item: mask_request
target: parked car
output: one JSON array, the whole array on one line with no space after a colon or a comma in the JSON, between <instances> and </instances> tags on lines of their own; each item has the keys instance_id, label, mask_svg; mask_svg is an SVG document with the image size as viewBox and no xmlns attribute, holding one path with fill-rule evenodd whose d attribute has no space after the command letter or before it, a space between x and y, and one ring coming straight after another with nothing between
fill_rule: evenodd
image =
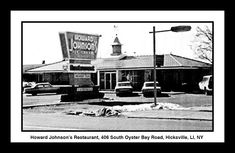
<instances>
[{"instance_id":1,"label":"parked car","mask_svg":"<svg viewBox=\"0 0 235 153\"><path fill-rule=\"evenodd\" d=\"M122 94L131 94L133 92L133 88L130 82L128 81L124 81L126 82L118 82L115 88L115 90L116 96L120 96Z\"/></svg>"},{"instance_id":2,"label":"parked car","mask_svg":"<svg viewBox=\"0 0 235 153\"><path fill-rule=\"evenodd\" d=\"M59 91L59 87L53 87L50 83L46 82L42 83L37 83L31 87L30 88L26 88L24 89L24 93L35 95L39 94L40 93L58 93Z\"/></svg>"},{"instance_id":3,"label":"parked car","mask_svg":"<svg viewBox=\"0 0 235 153\"><path fill-rule=\"evenodd\" d=\"M27 82L23 81L22 90L25 90L23 89L31 87L37 83L34 82Z\"/></svg>"},{"instance_id":4,"label":"parked car","mask_svg":"<svg viewBox=\"0 0 235 153\"><path fill-rule=\"evenodd\" d=\"M204 91L205 94L207 95L212 93L213 89L213 79L212 75L205 75L207 76L203 76L203 78L201 82L199 82L199 88Z\"/></svg>"},{"instance_id":5,"label":"parked car","mask_svg":"<svg viewBox=\"0 0 235 153\"><path fill-rule=\"evenodd\" d=\"M152 95L154 95L154 82L152 81L150 82L144 82L142 89L143 90L141 90L144 97ZM156 80L156 88L158 96L160 93L161 95L161 87L160 87L158 82Z\"/></svg>"}]
</instances>

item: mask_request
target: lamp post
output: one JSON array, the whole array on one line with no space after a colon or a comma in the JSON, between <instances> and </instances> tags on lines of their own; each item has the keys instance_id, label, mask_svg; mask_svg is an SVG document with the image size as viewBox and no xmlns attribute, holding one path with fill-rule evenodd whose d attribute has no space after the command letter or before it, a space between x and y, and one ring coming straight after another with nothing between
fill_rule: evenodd
<instances>
[{"instance_id":1,"label":"lamp post","mask_svg":"<svg viewBox=\"0 0 235 153\"><path fill-rule=\"evenodd\" d=\"M172 31L173 32L184 32L189 31L191 30L191 26L179 26L171 27L171 29L167 30L155 31L155 26L153 26L153 31L148 33L153 33L153 58L154 72L153 70L154 74L153 73L154 77L153 75L154 83L154 106L156 106L157 102L157 98L156 83L156 52L155 49L156 51L155 47L156 49L155 44L155 33L166 32Z\"/></svg>"}]
</instances>

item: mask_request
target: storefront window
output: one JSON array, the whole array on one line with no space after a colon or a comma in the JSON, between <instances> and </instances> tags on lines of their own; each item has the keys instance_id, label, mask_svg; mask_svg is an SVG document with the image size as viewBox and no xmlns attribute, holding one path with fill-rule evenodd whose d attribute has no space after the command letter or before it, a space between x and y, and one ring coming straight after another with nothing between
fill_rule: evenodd
<instances>
[{"instance_id":1,"label":"storefront window","mask_svg":"<svg viewBox=\"0 0 235 153\"><path fill-rule=\"evenodd\" d=\"M122 81L130 81L134 89L135 90L139 90L141 89L144 82L144 70L122 70L121 73Z\"/></svg>"},{"instance_id":2,"label":"storefront window","mask_svg":"<svg viewBox=\"0 0 235 153\"><path fill-rule=\"evenodd\" d=\"M104 89L105 80L104 79L104 72L100 72L100 89Z\"/></svg>"},{"instance_id":3,"label":"storefront window","mask_svg":"<svg viewBox=\"0 0 235 153\"><path fill-rule=\"evenodd\" d=\"M145 81L152 81L152 79L151 70L145 70Z\"/></svg>"}]
</instances>

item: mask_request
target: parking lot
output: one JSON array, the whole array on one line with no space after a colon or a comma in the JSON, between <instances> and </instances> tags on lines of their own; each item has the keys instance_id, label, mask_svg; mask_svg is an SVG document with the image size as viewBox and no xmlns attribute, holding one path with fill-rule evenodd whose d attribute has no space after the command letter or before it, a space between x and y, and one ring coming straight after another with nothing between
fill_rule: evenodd
<instances>
[{"instance_id":1,"label":"parking lot","mask_svg":"<svg viewBox=\"0 0 235 153\"><path fill-rule=\"evenodd\" d=\"M157 102L166 103L171 103L178 104L184 107L194 107L207 106L211 106L212 104L212 96L207 96L203 94L191 94L179 92L166 92L168 93L163 93L162 95L157 97ZM145 97L141 94L140 93L135 95L127 97L118 97L114 94L105 94L105 97L112 99L115 101L131 103L143 103L154 102L154 98L152 97Z\"/></svg>"},{"instance_id":2,"label":"parking lot","mask_svg":"<svg viewBox=\"0 0 235 153\"><path fill-rule=\"evenodd\" d=\"M36 96L33 96L29 94L25 94L21 95L23 96L23 106L41 105L52 104L56 104L60 102L60 96L62 95L50 94L40 94Z\"/></svg>"},{"instance_id":3,"label":"parking lot","mask_svg":"<svg viewBox=\"0 0 235 153\"><path fill-rule=\"evenodd\" d=\"M178 104L184 107L192 107L211 106L212 104L212 97L214 97L210 95L210 96L202 94L192 94L180 92L163 92L162 95L158 96L157 98L157 102L166 103L171 103ZM93 99L80 101L80 102L85 103L91 103L99 105L100 102L103 101L113 103L110 105L123 105L136 104L149 103L154 102L154 98L152 97L145 97L140 93L135 91L132 95L128 95L120 97L111 92L105 92L105 95L103 99ZM41 105L54 104L61 103L60 100L61 95L53 94L40 94L36 96L34 96L27 94L23 94L23 106Z\"/></svg>"}]
</instances>

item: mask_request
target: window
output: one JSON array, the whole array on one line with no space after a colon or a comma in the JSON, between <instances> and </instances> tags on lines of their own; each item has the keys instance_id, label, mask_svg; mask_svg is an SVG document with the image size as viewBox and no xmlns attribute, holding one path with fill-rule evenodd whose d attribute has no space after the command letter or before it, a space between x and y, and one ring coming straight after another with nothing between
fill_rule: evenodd
<instances>
[{"instance_id":1,"label":"window","mask_svg":"<svg viewBox=\"0 0 235 153\"><path fill-rule=\"evenodd\" d=\"M100 89L104 89L105 88L104 85L104 80L105 82L104 77L104 72L100 72Z\"/></svg>"},{"instance_id":2,"label":"window","mask_svg":"<svg viewBox=\"0 0 235 153\"><path fill-rule=\"evenodd\" d=\"M117 85L122 86L131 86L131 84L129 83L120 83Z\"/></svg>"},{"instance_id":3,"label":"window","mask_svg":"<svg viewBox=\"0 0 235 153\"><path fill-rule=\"evenodd\" d=\"M213 78L211 76L210 78L208 87L211 89L213 88Z\"/></svg>"},{"instance_id":4,"label":"window","mask_svg":"<svg viewBox=\"0 0 235 153\"><path fill-rule=\"evenodd\" d=\"M46 88L50 88L52 86L48 84L45 84L44 87Z\"/></svg>"},{"instance_id":5,"label":"window","mask_svg":"<svg viewBox=\"0 0 235 153\"><path fill-rule=\"evenodd\" d=\"M146 87L153 87L154 85L154 83L146 83Z\"/></svg>"},{"instance_id":6,"label":"window","mask_svg":"<svg viewBox=\"0 0 235 153\"><path fill-rule=\"evenodd\" d=\"M38 85L37 88L43 88L43 85Z\"/></svg>"},{"instance_id":7,"label":"window","mask_svg":"<svg viewBox=\"0 0 235 153\"><path fill-rule=\"evenodd\" d=\"M154 85L154 83L146 83L146 87L153 87ZM159 85L157 81L156 84L157 87Z\"/></svg>"}]
</instances>

